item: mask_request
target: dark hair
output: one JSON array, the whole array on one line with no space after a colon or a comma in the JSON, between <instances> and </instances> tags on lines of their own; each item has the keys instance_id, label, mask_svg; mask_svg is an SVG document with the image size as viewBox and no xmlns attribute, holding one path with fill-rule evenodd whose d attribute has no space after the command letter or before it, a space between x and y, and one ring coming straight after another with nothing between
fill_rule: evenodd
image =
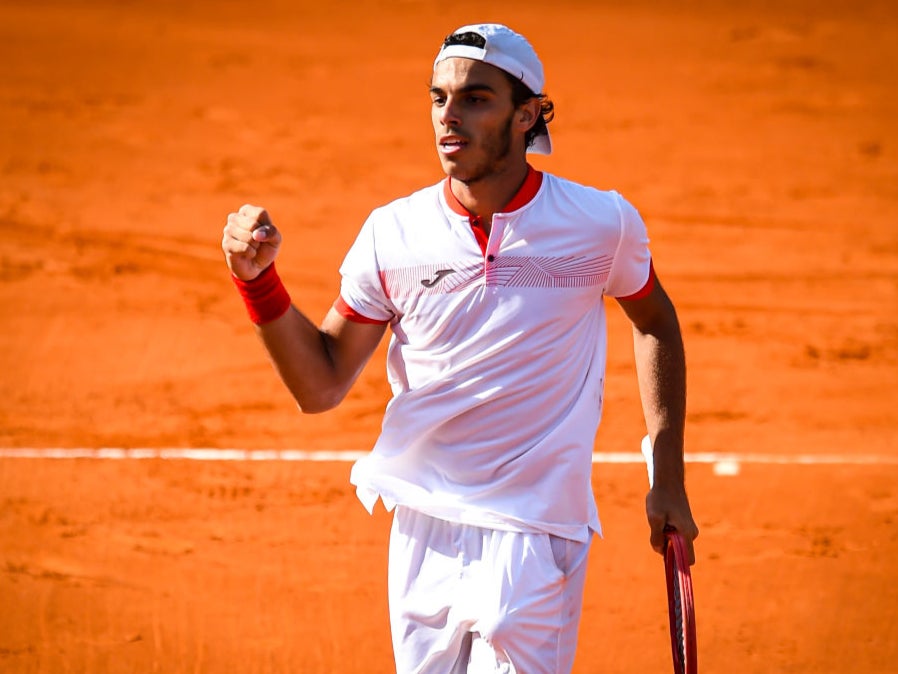
<instances>
[{"instance_id":1,"label":"dark hair","mask_svg":"<svg viewBox=\"0 0 898 674\"><path fill-rule=\"evenodd\" d=\"M540 105L540 114L533 126L525 134L526 147L531 147L538 136L548 134L547 124L554 118L554 103L547 95L534 93L526 84L506 71L502 71L512 86L512 102L515 108L533 98L538 98Z\"/></svg>"}]
</instances>

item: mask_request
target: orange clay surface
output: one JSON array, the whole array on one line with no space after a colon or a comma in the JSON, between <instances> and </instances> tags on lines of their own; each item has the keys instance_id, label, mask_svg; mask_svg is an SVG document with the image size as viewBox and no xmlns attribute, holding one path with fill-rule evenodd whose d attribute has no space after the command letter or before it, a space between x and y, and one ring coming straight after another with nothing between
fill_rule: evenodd
<instances>
[{"instance_id":1,"label":"orange clay surface","mask_svg":"<svg viewBox=\"0 0 898 674\"><path fill-rule=\"evenodd\" d=\"M678 307L689 358L688 452L732 452L744 458L737 475L718 475L713 463L690 461L686 477L701 532L694 575L702 672L738 673L898 672L898 10L893 2L585 2L375 0L320 3L280 0L217 3L5 0L0 6L0 440L2 449L126 447L367 450L374 441L387 397L382 347L340 409L318 416L300 416L271 369L227 275L218 244L227 213L247 202L266 205L286 236L279 267L296 303L317 322L336 297L341 258L370 209L442 178L431 136L427 90L432 59L443 36L467 21L503 21L530 37L547 66L547 90L557 105L554 156L533 158L535 167L623 193L639 207L649 226L657 271ZM0 671L7 673L369 673L391 671L385 576L389 514L367 515L348 484L349 463L1 458L0 463ZM593 473L606 535L593 546L576 673L670 671L662 561L647 545L642 465L599 463ZM643 432L628 327L612 304L605 420L595 443L599 452L636 452ZM798 455L831 458L833 464L796 464ZM783 464L751 462L751 453L782 459Z\"/></svg>"}]
</instances>

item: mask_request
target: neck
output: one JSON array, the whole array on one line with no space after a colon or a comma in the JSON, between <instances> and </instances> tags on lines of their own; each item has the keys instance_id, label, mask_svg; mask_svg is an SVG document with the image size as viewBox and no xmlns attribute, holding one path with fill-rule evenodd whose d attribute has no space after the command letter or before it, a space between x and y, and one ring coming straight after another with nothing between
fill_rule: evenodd
<instances>
[{"instance_id":1,"label":"neck","mask_svg":"<svg viewBox=\"0 0 898 674\"><path fill-rule=\"evenodd\" d=\"M469 212L482 218L487 229L491 222L493 214L502 210L521 188L528 174L529 168L527 162L523 161L500 173L495 173L472 182L467 182L457 179L450 178L450 187L454 195L458 200Z\"/></svg>"}]
</instances>

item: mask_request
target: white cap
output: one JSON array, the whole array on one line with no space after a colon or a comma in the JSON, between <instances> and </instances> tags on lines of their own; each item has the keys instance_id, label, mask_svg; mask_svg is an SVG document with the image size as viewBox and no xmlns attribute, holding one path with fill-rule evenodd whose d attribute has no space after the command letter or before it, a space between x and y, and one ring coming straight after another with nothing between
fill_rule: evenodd
<instances>
[{"instance_id":1,"label":"white cap","mask_svg":"<svg viewBox=\"0 0 898 674\"><path fill-rule=\"evenodd\" d=\"M441 61L449 58L458 57L482 61L503 70L521 81L535 94L543 94L544 74L542 65L533 48L523 36L500 24L473 24L459 28L446 38L434 62L434 68ZM552 147L548 132L536 137L527 151L538 154L550 154Z\"/></svg>"}]
</instances>

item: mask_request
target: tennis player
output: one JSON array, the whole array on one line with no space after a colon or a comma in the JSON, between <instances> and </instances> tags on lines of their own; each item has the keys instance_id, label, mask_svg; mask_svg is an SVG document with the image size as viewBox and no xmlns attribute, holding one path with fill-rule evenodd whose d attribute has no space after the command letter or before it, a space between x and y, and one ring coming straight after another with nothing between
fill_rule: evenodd
<instances>
[{"instance_id":1,"label":"tennis player","mask_svg":"<svg viewBox=\"0 0 898 674\"><path fill-rule=\"evenodd\" d=\"M693 561L692 541L697 534L684 484L685 357L676 313L654 270L645 226L637 210L616 191L599 191L532 168L526 152L549 154L552 147L547 125L555 112L544 92L543 66L527 40L503 25L464 25L445 39L435 59L430 90L435 145L446 179L372 211L343 261L340 295L319 327L294 307L274 265L283 237L264 208L246 205L228 216L221 243L234 280L280 377L304 413L330 410L343 399L389 327L391 333L387 365L392 394L374 449L353 466L351 480L369 511L379 499L394 512L389 554L389 605L396 666L399 673L508 672L531 674L570 672L574 659L591 536L601 530L591 483L591 455L601 412L606 359L605 296L614 297L632 322L639 387L653 453L653 485L645 499L651 546L661 553L666 525L683 532Z\"/></svg>"}]
</instances>

